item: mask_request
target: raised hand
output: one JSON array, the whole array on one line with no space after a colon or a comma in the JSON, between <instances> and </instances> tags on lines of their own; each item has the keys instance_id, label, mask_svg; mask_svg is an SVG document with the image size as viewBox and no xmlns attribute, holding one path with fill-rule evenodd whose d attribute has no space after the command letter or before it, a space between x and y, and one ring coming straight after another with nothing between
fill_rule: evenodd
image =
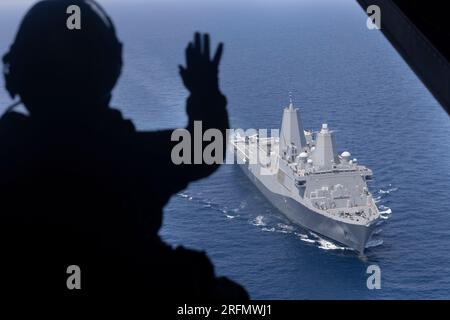
<instances>
[{"instance_id":1,"label":"raised hand","mask_svg":"<svg viewBox=\"0 0 450 320\"><path fill-rule=\"evenodd\" d=\"M213 58L210 58L210 40L208 34L203 34L203 37L200 33L196 32L194 36L194 41L189 43L186 49L186 67L179 65L180 75L186 88L193 94L203 95L212 92L219 92L218 75L218 68L221 58L223 50L223 43L219 44Z\"/></svg>"}]
</instances>

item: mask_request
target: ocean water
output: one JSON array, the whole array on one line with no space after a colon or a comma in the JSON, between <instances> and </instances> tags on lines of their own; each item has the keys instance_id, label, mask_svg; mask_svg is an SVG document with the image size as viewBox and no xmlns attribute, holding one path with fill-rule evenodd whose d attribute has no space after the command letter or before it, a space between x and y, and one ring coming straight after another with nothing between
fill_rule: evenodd
<instances>
[{"instance_id":1,"label":"ocean water","mask_svg":"<svg viewBox=\"0 0 450 320\"><path fill-rule=\"evenodd\" d=\"M349 150L358 161L372 169L376 178L369 186L385 219L378 229L363 258L291 223L267 202L236 166L224 165L213 176L190 185L188 189L173 197L165 210L164 225L160 233L167 242L207 251L219 273L242 283L254 299L450 299L450 168L450 119L418 79L379 32L367 30L365 14L353 0L290 1L253 1L243 3L236 1L211 1L201 4L178 1L100 1L113 17L124 46L125 70L114 95L114 104L142 130L183 127L186 122L184 106L187 94L177 74L177 65L183 62L183 50L195 30L210 32L214 43L219 40L226 44L221 71L221 86L228 99L232 128L279 128L283 108L287 103L289 90L300 110L305 127L316 130L325 122L337 132L338 151ZM26 4L19 3L0 6L0 52L5 52L13 37ZM381 290L368 290L366 268L375 263L381 268ZM2 89L0 93L0 104L3 108L11 101Z\"/></svg>"}]
</instances>

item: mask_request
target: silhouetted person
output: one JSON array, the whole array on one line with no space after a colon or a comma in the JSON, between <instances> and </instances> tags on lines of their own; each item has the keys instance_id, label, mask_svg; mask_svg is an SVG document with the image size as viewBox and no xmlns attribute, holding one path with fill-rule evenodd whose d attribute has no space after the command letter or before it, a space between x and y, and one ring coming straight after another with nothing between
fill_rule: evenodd
<instances>
[{"instance_id":1,"label":"silhouetted person","mask_svg":"<svg viewBox=\"0 0 450 320\"><path fill-rule=\"evenodd\" d=\"M104 294L121 295L145 294L159 298L220 299L239 299L247 297L245 289L225 278L216 278L212 264L204 253L180 248L173 249L161 241L158 234L162 221L162 210L172 195L185 188L192 181L207 177L217 169L219 165L174 165L171 159L171 149L177 142L171 142L172 130L149 132L136 132L132 122L123 118L120 112L109 106L112 90L120 74L122 65L122 47L116 36L112 22L94 1L66 0L48 0L37 3L24 17L14 42L4 59L6 87L12 97L19 96L29 114L7 111L0 120L0 237L2 250L0 290L21 294L90 295ZM218 88L218 68L222 51L221 44L211 60L208 35L197 34L186 50L186 67L180 67L180 75L191 96L187 99L188 130L192 132L194 119L203 121L203 130L217 127L224 135L228 124L225 98ZM66 27L67 7L74 4L81 8L81 30L70 30ZM70 264L81 267L81 290L67 290L67 268Z\"/></svg>"}]
</instances>

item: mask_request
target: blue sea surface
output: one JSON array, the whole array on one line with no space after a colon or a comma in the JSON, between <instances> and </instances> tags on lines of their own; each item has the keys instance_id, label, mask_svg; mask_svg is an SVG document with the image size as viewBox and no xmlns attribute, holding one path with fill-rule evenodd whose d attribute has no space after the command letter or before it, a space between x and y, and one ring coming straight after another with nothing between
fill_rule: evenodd
<instances>
[{"instance_id":1,"label":"blue sea surface","mask_svg":"<svg viewBox=\"0 0 450 320\"><path fill-rule=\"evenodd\" d=\"M375 177L369 186L385 219L369 245L364 259L351 251L331 243L291 223L267 202L235 165L224 165L213 176L190 185L187 190L173 197L165 209L164 224L160 234L167 242L207 251L220 275L225 275L245 286L253 299L450 299L450 118L378 30L367 30L365 14L354 0L276 1L211 1L201 4L182 1L122 1L100 1L112 16L124 45L124 70L112 102L142 130L183 127L186 123L185 100L187 94L178 75L177 65L184 62L184 48L195 30L210 32L214 43L221 40L226 44L221 71L221 87L228 99L229 112L233 128L279 128L283 107L288 103L288 92L292 91L296 106L300 109L305 127L316 130L325 122L335 131L339 151L349 150L360 162L373 170ZM5 52L12 40L25 6L0 6L0 53ZM373 263L381 267L381 290L369 290L366 285L368 275L365 270ZM3 108L11 101L4 90L0 90L0 104Z\"/></svg>"}]
</instances>

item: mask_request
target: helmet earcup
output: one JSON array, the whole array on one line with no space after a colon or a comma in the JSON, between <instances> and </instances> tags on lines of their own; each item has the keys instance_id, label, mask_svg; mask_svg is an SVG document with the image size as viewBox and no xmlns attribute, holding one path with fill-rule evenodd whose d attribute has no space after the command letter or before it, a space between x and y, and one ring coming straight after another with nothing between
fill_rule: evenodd
<instances>
[{"instance_id":1,"label":"helmet earcup","mask_svg":"<svg viewBox=\"0 0 450 320\"><path fill-rule=\"evenodd\" d=\"M13 64L11 60L11 52L7 52L3 57L3 74L5 82L5 87L9 94L10 94L11 98L16 98L14 97L18 94L18 90L17 75L15 74Z\"/></svg>"}]
</instances>

